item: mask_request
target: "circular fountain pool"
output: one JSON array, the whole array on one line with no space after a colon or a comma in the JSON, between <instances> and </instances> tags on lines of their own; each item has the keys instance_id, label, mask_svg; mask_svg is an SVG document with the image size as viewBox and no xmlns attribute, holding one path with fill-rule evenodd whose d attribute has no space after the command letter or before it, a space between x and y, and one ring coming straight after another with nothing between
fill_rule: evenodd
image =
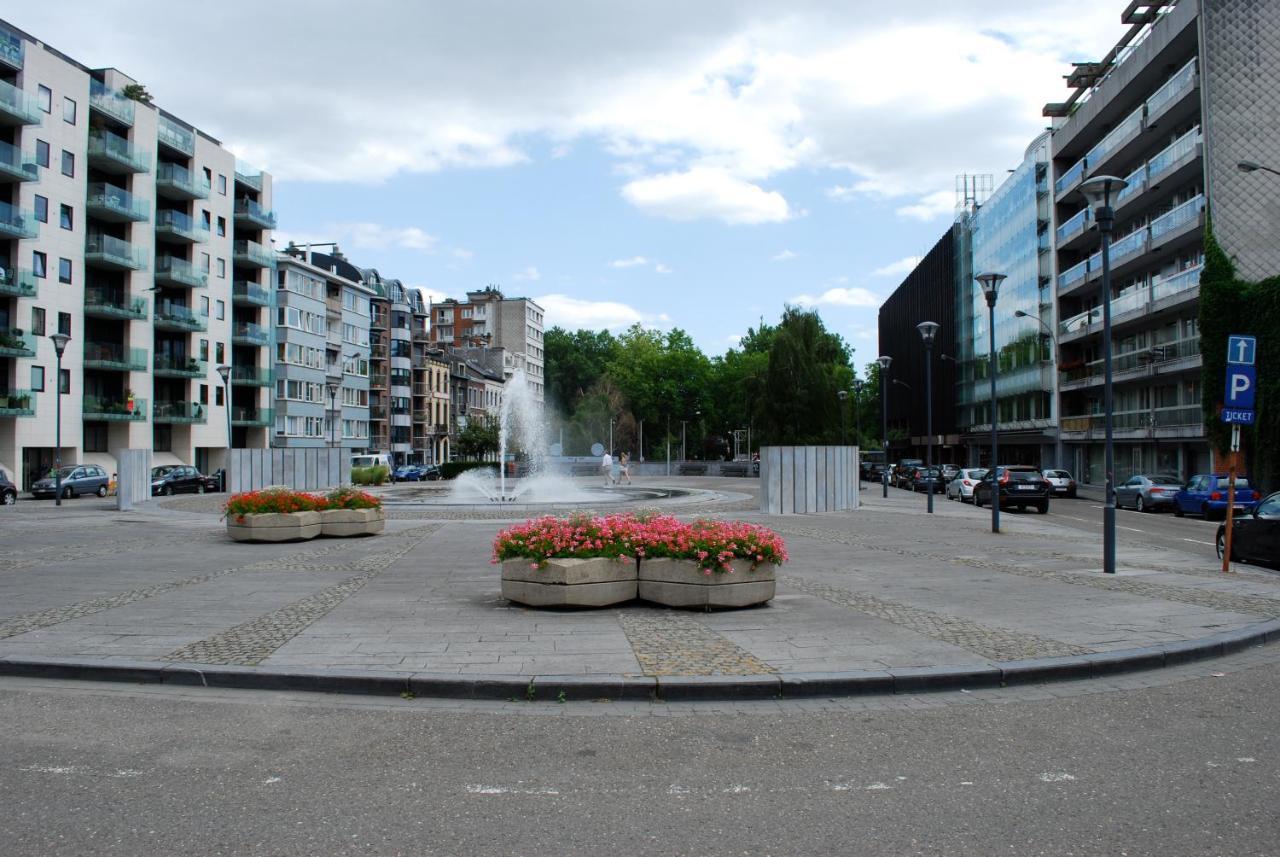
<instances>
[{"instance_id":1,"label":"circular fountain pool","mask_svg":"<svg viewBox=\"0 0 1280 857\"><path fill-rule=\"evenodd\" d=\"M573 485L571 491L538 491L536 485L524 490L519 480L508 484L508 493L489 495L462 490L448 483L403 483L380 492L386 507L440 507L452 509L503 510L524 514L532 512L547 513L590 509L658 504L677 498L686 498L695 494L710 493L658 486L592 487Z\"/></svg>"}]
</instances>

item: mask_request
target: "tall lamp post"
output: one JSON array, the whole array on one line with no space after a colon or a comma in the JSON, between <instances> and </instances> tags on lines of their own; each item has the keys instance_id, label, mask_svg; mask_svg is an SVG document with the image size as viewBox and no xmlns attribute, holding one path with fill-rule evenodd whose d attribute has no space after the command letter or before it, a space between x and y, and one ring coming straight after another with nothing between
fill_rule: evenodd
<instances>
[{"instance_id":1,"label":"tall lamp post","mask_svg":"<svg viewBox=\"0 0 1280 857\"><path fill-rule=\"evenodd\" d=\"M1058 417L1059 405L1056 390L1051 390L1050 411L1049 417L1055 428L1055 437L1054 466L1061 469L1064 465L1062 445L1061 428ZM1026 318L1035 321L1044 331L1052 345L1052 361L1055 371L1055 377L1059 365L1057 340L1051 328L1039 317L1028 313L1022 310L1017 310L1013 315L1018 318Z\"/></svg>"},{"instance_id":2,"label":"tall lamp post","mask_svg":"<svg viewBox=\"0 0 1280 857\"><path fill-rule=\"evenodd\" d=\"M932 383L931 368L932 348L937 332L941 325L932 321L925 321L917 325L925 350L926 386L926 420L927 450L926 465L931 470L933 466L932 402ZM933 513L934 480L931 478L926 484L927 502L927 513Z\"/></svg>"},{"instance_id":3,"label":"tall lamp post","mask_svg":"<svg viewBox=\"0 0 1280 857\"><path fill-rule=\"evenodd\" d=\"M1116 177L1101 175L1085 180L1079 188L1093 209L1101 238L1102 279L1100 285L1103 319L1104 370L1105 477L1103 571L1108 574L1115 574L1116 526L1116 509L1114 489L1114 473L1111 311L1110 236L1114 224L1114 211L1111 204L1112 198L1127 186L1127 181Z\"/></svg>"},{"instance_id":4,"label":"tall lamp post","mask_svg":"<svg viewBox=\"0 0 1280 857\"><path fill-rule=\"evenodd\" d=\"M845 414L845 404L848 398L848 392L842 389L837 392L837 396L840 403L841 431L841 439L842 445L847 445L846 417Z\"/></svg>"},{"instance_id":5,"label":"tall lamp post","mask_svg":"<svg viewBox=\"0 0 1280 857\"><path fill-rule=\"evenodd\" d=\"M861 447L860 406L861 394L866 383L860 379L855 379L852 386L854 397L855 437L855 446Z\"/></svg>"},{"instance_id":6,"label":"tall lamp post","mask_svg":"<svg viewBox=\"0 0 1280 857\"><path fill-rule=\"evenodd\" d=\"M995 348L994 311L1000 285L1006 278L1006 274L989 272L977 275L989 310L989 360L990 394L991 446L991 459L990 470L992 477L992 533L999 533L1000 487L997 470L998 464L998 410L996 392L997 357Z\"/></svg>"},{"instance_id":7,"label":"tall lamp post","mask_svg":"<svg viewBox=\"0 0 1280 857\"><path fill-rule=\"evenodd\" d=\"M336 382L330 381L327 385L327 391L329 395L330 405L329 413L330 429L330 435L329 446L335 446L335 435L336 421L334 417L336 397L339 386Z\"/></svg>"},{"instance_id":8,"label":"tall lamp post","mask_svg":"<svg viewBox=\"0 0 1280 857\"><path fill-rule=\"evenodd\" d=\"M223 470L223 483L221 487L223 491L227 490L229 485L230 451L233 447L233 442L231 402L229 383L232 372L232 366L223 364L215 368L222 380L224 391L224 401L227 429L227 448L228 452Z\"/></svg>"},{"instance_id":9,"label":"tall lamp post","mask_svg":"<svg viewBox=\"0 0 1280 857\"><path fill-rule=\"evenodd\" d=\"M49 336L55 347L57 365L55 385L56 397L55 461L55 504L60 506L62 502L61 447L62 372L61 365L64 352L71 337L60 332Z\"/></svg>"},{"instance_id":10,"label":"tall lamp post","mask_svg":"<svg viewBox=\"0 0 1280 857\"><path fill-rule=\"evenodd\" d=\"M888 356L880 356L877 361L880 368L880 372L878 380L881 396L882 422L882 446L884 457L882 468L882 481L883 497L888 498L889 473L888 468L888 452L889 446L887 432L887 376L893 359Z\"/></svg>"}]
</instances>

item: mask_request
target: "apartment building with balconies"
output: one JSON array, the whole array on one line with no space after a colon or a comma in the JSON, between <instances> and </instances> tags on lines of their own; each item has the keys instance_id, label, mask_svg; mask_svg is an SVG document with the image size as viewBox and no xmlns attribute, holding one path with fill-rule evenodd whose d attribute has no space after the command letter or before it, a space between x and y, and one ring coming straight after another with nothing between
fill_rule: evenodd
<instances>
[{"instance_id":1,"label":"apartment building with balconies","mask_svg":"<svg viewBox=\"0 0 1280 857\"><path fill-rule=\"evenodd\" d=\"M0 462L24 488L54 461L56 390L62 388L61 460L94 463L113 470L121 448L152 448L155 463L188 463L208 471L221 465L228 442L227 408L231 408L235 446L265 446L270 389L236 382L224 387L217 366L269 368L270 328L264 322L271 309L247 285L263 287L272 262L270 251L244 256L235 241L252 239L255 247L269 246L272 226L270 176L243 168L219 141L153 103L141 84L114 68L91 69L0 20L0 269L0 450ZM69 334L60 379L50 333Z\"/></svg>"},{"instance_id":2,"label":"apartment building with balconies","mask_svg":"<svg viewBox=\"0 0 1280 857\"><path fill-rule=\"evenodd\" d=\"M506 298L498 287L490 286L483 289L468 292L465 301L450 299L431 304L431 342L437 346L502 348L511 356L511 369L523 369L538 402L543 402L545 389L544 310L530 298Z\"/></svg>"},{"instance_id":3,"label":"apartment building with balconies","mask_svg":"<svg viewBox=\"0 0 1280 857\"><path fill-rule=\"evenodd\" d=\"M370 368L370 450L389 453L395 465L409 464L414 454L413 435L413 319L416 308L420 316L426 311L419 292L407 288L398 280L381 277L375 269L361 269L362 279L375 292L371 302Z\"/></svg>"},{"instance_id":4,"label":"apartment building with balconies","mask_svg":"<svg viewBox=\"0 0 1280 857\"><path fill-rule=\"evenodd\" d=\"M1240 160L1280 163L1280 128L1275 121L1280 60L1280 2L1231 2L1183 0L1173 3L1131 2L1122 15L1130 32L1101 62L1077 64L1067 83L1075 89L1067 102L1047 105L1044 114L1054 118L1051 140L1061 430L1069 468L1085 482L1103 483L1103 363L1100 237L1079 186L1088 177L1113 174L1128 183L1114 198L1115 222L1110 248L1114 402L1113 413L1117 477L1148 471L1187 475L1212 466L1202 419L1198 303L1206 223L1211 213L1218 239L1246 277L1260 278L1280 271L1280 231L1272 202L1235 168Z\"/></svg>"}]
</instances>

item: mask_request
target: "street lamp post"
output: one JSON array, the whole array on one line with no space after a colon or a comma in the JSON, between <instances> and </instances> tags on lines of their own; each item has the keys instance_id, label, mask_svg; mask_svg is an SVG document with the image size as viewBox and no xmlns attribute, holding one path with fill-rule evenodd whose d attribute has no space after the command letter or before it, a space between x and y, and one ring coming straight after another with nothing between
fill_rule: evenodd
<instances>
[{"instance_id":1,"label":"street lamp post","mask_svg":"<svg viewBox=\"0 0 1280 857\"><path fill-rule=\"evenodd\" d=\"M994 311L1000 285L1005 278L1005 274L988 272L977 275L989 310L989 360L990 394L991 446L991 457L990 470L992 477L992 533L999 533L1000 487L998 476L998 410L996 392L997 357L995 348Z\"/></svg>"},{"instance_id":2,"label":"street lamp post","mask_svg":"<svg viewBox=\"0 0 1280 857\"><path fill-rule=\"evenodd\" d=\"M1112 196L1127 187L1126 180L1100 174L1081 183L1080 190L1094 209L1094 215L1101 237L1102 277L1100 287L1103 312L1105 453L1104 461L1105 475L1103 573L1114 574L1116 570L1116 509L1114 489L1113 404L1112 375L1110 240L1110 234L1114 225L1114 211L1111 204Z\"/></svg>"},{"instance_id":3,"label":"street lamp post","mask_svg":"<svg viewBox=\"0 0 1280 857\"><path fill-rule=\"evenodd\" d=\"M1238 170L1245 173L1251 173L1257 171L1269 172L1280 177L1280 170L1251 161L1239 161L1237 165Z\"/></svg>"},{"instance_id":4,"label":"street lamp post","mask_svg":"<svg viewBox=\"0 0 1280 857\"><path fill-rule=\"evenodd\" d=\"M1059 406L1057 391L1051 389L1050 410L1049 418L1055 427L1055 438L1054 465L1057 469L1063 467L1063 454L1062 447L1061 426L1058 418ZM1052 344L1053 363L1055 372L1055 380L1059 365L1057 340L1051 328L1041 319L1022 310L1018 310L1013 314L1019 318L1027 318L1035 321L1042 328Z\"/></svg>"},{"instance_id":5,"label":"street lamp post","mask_svg":"<svg viewBox=\"0 0 1280 857\"><path fill-rule=\"evenodd\" d=\"M917 327L924 345L926 358L925 362L926 374L926 420L927 450L926 465L931 473L933 466L932 402L932 392L931 363L933 342L941 325L932 321L918 323ZM930 477L926 483L927 503L927 512L933 514L934 477Z\"/></svg>"},{"instance_id":6,"label":"street lamp post","mask_svg":"<svg viewBox=\"0 0 1280 857\"><path fill-rule=\"evenodd\" d=\"M230 466L230 451L233 447L231 400L229 383L232 372L232 366L223 364L216 367L216 371L222 379L224 391L224 407L226 415L227 431L227 448L228 452L223 470L223 483L221 487L223 491L227 490L229 483L228 477Z\"/></svg>"},{"instance_id":7,"label":"street lamp post","mask_svg":"<svg viewBox=\"0 0 1280 857\"><path fill-rule=\"evenodd\" d=\"M336 421L334 417L336 397L339 386L336 382L328 382L327 387L330 403L329 415L330 427L330 438L329 442L330 446L335 446L335 433Z\"/></svg>"},{"instance_id":8,"label":"street lamp post","mask_svg":"<svg viewBox=\"0 0 1280 857\"><path fill-rule=\"evenodd\" d=\"M846 419L845 412L845 406L848 396L848 392L842 389L837 392L837 396L840 403L841 431L841 437L842 445L847 445Z\"/></svg>"},{"instance_id":9,"label":"street lamp post","mask_svg":"<svg viewBox=\"0 0 1280 857\"><path fill-rule=\"evenodd\" d=\"M861 449L860 404L860 397L865 385L861 379L855 379L852 386L853 390L854 398L855 434L855 441L854 445Z\"/></svg>"},{"instance_id":10,"label":"street lamp post","mask_svg":"<svg viewBox=\"0 0 1280 857\"><path fill-rule=\"evenodd\" d=\"M57 366L55 383L56 405L55 454L55 504L60 506L62 502L61 447L61 426L62 372L61 365L64 352L71 337L60 332L50 335L55 349Z\"/></svg>"},{"instance_id":11,"label":"street lamp post","mask_svg":"<svg viewBox=\"0 0 1280 857\"><path fill-rule=\"evenodd\" d=\"M887 434L887 375L893 359L888 356L880 356L877 361L880 368L880 372L878 380L881 394L882 422L882 446L884 458L882 465L882 483L883 497L888 498L887 490L889 481L888 462L888 452L889 446Z\"/></svg>"}]
</instances>

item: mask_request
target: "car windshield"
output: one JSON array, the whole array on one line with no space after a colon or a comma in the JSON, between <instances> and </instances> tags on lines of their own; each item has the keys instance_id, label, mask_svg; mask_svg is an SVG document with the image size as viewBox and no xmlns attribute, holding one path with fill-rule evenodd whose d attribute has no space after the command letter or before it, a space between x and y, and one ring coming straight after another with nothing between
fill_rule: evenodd
<instances>
[{"instance_id":1,"label":"car windshield","mask_svg":"<svg viewBox=\"0 0 1280 857\"><path fill-rule=\"evenodd\" d=\"M174 470L174 466L158 466L152 468L151 474L153 479L163 478Z\"/></svg>"},{"instance_id":2,"label":"car windshield","mask_svg":"<svg viewBox=\"0 0 1280 857\"><path fill-rule=\"evenodd\" d=\"M1030 470L1009 470L1004 472L1011 481L1041 481L1041 475L1038 471Z\"/></svg>"},{"instance_id":3,"label":"car windshield","mask_svg":"<svg viewBox=\"0 0 1280 857\"><path fill-rule=\"evenodd\" d=\"M1157 485L1181 485L1181 481L1173 477L1165 476L1153 476L1148 477L1151 483Z\"/></svg>"},{"instance_id":4,"label":"car windshield","mask_svg":"<svg viewBox=\"0 0 1280 857\"><path fill-rule=\"evenodd\" d=\"M1045 476L1051 478L1069 478L1069 474L1067 472L1060 470L1047 470L1043 472Z\"/></svg>"}]
</instances>

